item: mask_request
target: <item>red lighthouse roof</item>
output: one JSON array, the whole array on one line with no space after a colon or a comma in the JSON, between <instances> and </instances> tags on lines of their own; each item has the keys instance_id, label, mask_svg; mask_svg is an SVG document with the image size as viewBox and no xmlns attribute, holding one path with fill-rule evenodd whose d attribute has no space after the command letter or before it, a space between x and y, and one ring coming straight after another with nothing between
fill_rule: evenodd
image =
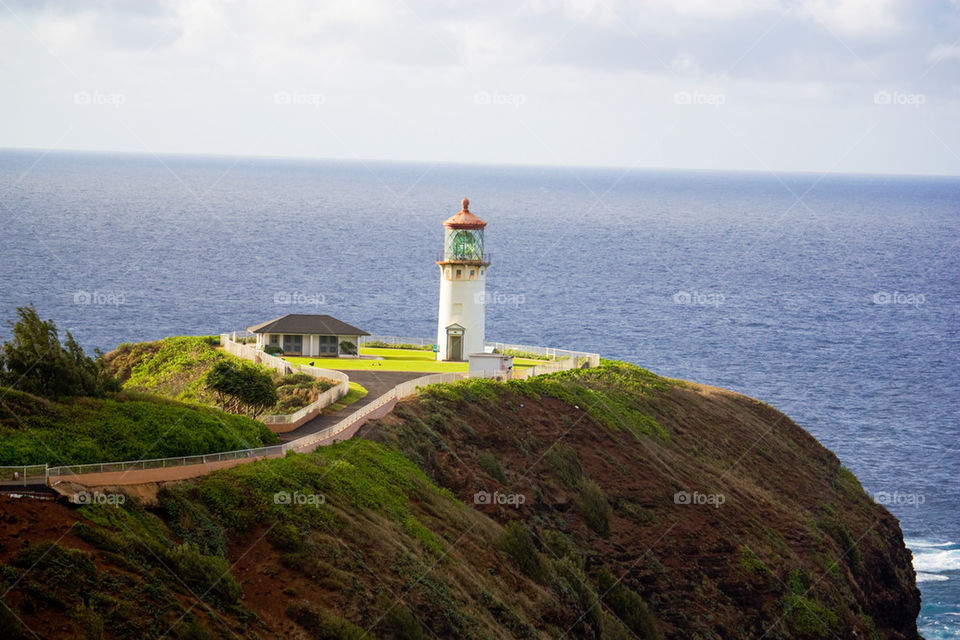
<instances>
[{"instance_id":1,"label":"red lighthouse roof","mask_svg":"<svg viewBox=\"0 0 960 640\"><path fill-rule=\"evenodd\" d=\"M486 222L479 218L469 211L469 200L465 197L462 201L462 210L449 218L443 223L445 227L453 229L482 229L486 226Z\"/></svg>"}]
</instances>

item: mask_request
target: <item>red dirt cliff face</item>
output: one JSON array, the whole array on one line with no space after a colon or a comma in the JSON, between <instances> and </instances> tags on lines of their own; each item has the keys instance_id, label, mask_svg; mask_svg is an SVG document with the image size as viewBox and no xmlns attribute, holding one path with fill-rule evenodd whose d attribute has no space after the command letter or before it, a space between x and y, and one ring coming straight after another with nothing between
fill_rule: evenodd
<instances>
[{"instance_id":1,"label":"red dirt cliff face","mask_svg":"<svg viewBox=\"0 0 960 640\"><path fill-rule=\"evenodd\" d=\"M801 638L915 639L920 600L910 559L895 517L870 499L837 458L791 420L767 405L732 392L659 378L630 364L605 363L600 367L504 385L483 380L432 387L362 428L354 439L312 453L258 462L162 488L157 506L145 510L131 495L122 506L71 507L60 503L0 498L0 591L0 637L76 638L341 637L436 638ZM323 493L323 506L278 507L275 491Z\"/></svg>"},{"instance_id":2,"label":"red dirt cliff face","mask_svg":"<svg viewBox=\"0 0 960 640\"><path fill-rule=\"evenodd\" d=\"M917 638L916 619L921 604L909 553L895 517L870 499L836 457L787 417L763 403L729 391L685 383L645 394L641 407L669 433L666 439L599 424L585 411L550 397L535 399L508 392L495 403L480 401L441 402L425 398L401 404L388 419L365 428L360 434L404 449L435 481L472 506L477 490L524 495L524 505L480 505L476 507L502 524L519 518L533 531L544 554L552 554L546 541L554 530L564 533L583 550L588 566L604 564L649 604L659 630L668 638L808 637ZM609 506L609 533L590 526L581 495L584 478L599 484ZM499 481L490 471L490 458L498 461L503 473ZM580 478L567 478L566 459ZM447 408L456 416L442 419Z\"/></svg>"}]
</instances>

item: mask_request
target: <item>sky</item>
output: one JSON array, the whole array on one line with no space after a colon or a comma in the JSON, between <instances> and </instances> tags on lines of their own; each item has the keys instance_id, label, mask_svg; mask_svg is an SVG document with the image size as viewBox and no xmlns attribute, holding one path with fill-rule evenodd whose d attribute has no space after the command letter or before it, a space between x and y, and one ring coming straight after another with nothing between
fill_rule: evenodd
<instances>
[{"instance_id":1,"label":"sky","mask_svg":"<svg viewBox=\"0 0 960 640\"><path fill-rule=\"evenodd\" d=\"M0 147L438 162L738 170L960 175L960 0L450 0L90 1L0 0Z\"/></svg>"}]
</instances>

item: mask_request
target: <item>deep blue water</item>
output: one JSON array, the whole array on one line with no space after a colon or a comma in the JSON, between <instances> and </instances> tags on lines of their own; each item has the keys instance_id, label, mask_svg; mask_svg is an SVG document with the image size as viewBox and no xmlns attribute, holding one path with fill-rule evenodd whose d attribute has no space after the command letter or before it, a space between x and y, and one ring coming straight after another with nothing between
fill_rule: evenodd
<instances>
[{"instance_id":1,"label":"deep blue water","mask_svg":"<svg viewBox=\"0 0 960 640\"><path fill-rule=\"evenodd\" d=\"M121 342L236 329L289 312L328 313L376 334L433 337L439 284L434 258L442 243L442 223L468 195L472 210L487 221L486 248L494 255L487 289L503 302L488 307L487 339L588 350L641 364L661 374L727 387L764 400L787 413L839 456L872 495L887 493L913 552L925 603L920 624L926 638L960 637L960 521L957 514L960 428L960 179L565 169L82 154L0 151L0 319L13 319L16 306L31 302L89 348L109 349ZM299 293L312 304L275 305L278 292ZM90 293L90 304L76 304L77 292Z\"/></svg>"}]
</instances>

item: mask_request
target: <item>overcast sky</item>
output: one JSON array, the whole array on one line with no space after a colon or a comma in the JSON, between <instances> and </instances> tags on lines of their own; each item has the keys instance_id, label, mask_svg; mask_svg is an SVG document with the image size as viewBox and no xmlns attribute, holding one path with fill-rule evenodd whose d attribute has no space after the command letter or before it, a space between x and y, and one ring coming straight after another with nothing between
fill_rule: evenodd
<instances>
[{"instance_id":1,"label":"overcast sky","mask_svg":"<svg viewBox=\"0 0 960 640\"><path fill-rule=\"evenodd\" d=\"M487 0L187 1L0 1L0 147L15 147L486 163L519 163L673 168L960 174L960 0Z\"/></svg>"}]
</instances>

